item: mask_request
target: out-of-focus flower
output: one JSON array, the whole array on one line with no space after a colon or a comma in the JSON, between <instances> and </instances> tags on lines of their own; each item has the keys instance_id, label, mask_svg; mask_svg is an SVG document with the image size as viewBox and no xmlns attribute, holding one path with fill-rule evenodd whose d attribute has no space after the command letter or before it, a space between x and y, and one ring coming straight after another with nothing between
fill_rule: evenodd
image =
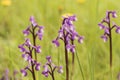
<instances>
[{"instance_id":1,"label":"out-of-focus flower","mask_svg":"<svg viewBox=\"0 0 120 80\"><path fill-rule=\"evenodd\" d=\"M105 43L107 41L110 35L110 32L114 29L112 28L116 28L116 31L115 32L119 34L120 34L120 27L118 26L113 22L112 26L111 24L110 26L111 21L110 23L111 18L112 16L112 18L116 18L117 16L116 11L107 11L106 13L106 17L97 25L99 26L101 30L104 30L104 33L101 37ZM108 25L105 25L106 24ZM110 16L111 16L111 17L110 17Z\"/></svg>"},{"instance_id":2,"label":"out-of-focus flower","mask_svg":"<svg viewBox=\"0 0 120 80\"><path fill-rule=\"evenodd\" d=\"M1 3L1 5L6 6L10 6L11 4L11 0L2 0Z\"/></svg>"},{"instance_id":3,"label":"out-of-focus flower","mask_svg":"<svg viewBox=\"0 0 120 80\"><path fill-rule=\"evenodd\" d=\"M25 69L21 69L20 72L21 70L22 76L26 77L24 76L27 76L27 73Z\"/></svg>"},{"instance_id":4,"label":"out-of-focus flower","mask_svg":"<svg viewBox=\"0 0 120 80\"><path fill-rule=\"evenodd\" d=\"M104 35L101 36L101 37L105 43L108 39L108 36Z\"/></svg>"},{"instance_id":5,"label":"out-of-focus flower","mask_svg":"<svg viewBox=\"0 0 120 80\"><path fill-rule=\"evenodd\" d=\"M58 68L58 73L63 73L63 68L64 67L60 66Z\"/></svg>"},{"instance_id":6,"label":"out-of-focus flower","mask_svg":"<svg viewBox=\"0 0 120 80\"><path fill-rule=\"evenodd\" d=\"M86 0L77 0L77 2L81 4L84 3L85 3Z\"/></svg>"},{"instance_id":7,"label":"out-of-focus flower","mask_svg":"<svg viewBox=\"0 0 120 80\"><path fill-rule=\"evenodd\" d=\"M36 63L35 69L37 70L35 71L39 71L40 69L40 63Z\"/></svg>"},{"instance_id":8,"label":"out-of-focus flower","mask_svg":"<svg viewBox=\"0 0 120 80\"><path fill-rule=\"evenodd\" d=\"M53 76L54 78L54 72L57 68L57 72L59 73L63 73L63 67L61 66L57 66L54 64L53 63L51 59L51 56L46 56L46 60L47 60L46 64L43 66L44 70L43 69L42 74L46 77L48 77L50 73L50 76Z\"/></svg>"}]
</instances>

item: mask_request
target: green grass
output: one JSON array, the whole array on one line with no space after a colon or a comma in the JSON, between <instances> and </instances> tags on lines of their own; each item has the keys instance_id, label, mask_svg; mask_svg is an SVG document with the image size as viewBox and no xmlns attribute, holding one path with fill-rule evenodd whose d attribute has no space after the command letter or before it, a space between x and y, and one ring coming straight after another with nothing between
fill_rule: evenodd
<instances>
[{"instance_id":1,"label":"green grass","mask_svg":"<svg viewBox=\"0 0 120 80\"><path fill-rule=\"evenodd\" d=\"M76 40L78 56L81 62L82 67L85 79L86 80L110 80L109 59L109 53L108 42L104 44L100 37L102 35L103 31L99 30L98 25L97 27L98 22L100 22L105 15L106 14L106 10L116 10L118 15L118 18L114 19L115 22L119 25L120 25L119 20L120 22L120 9L119 5L120 1L118 0L86 0L85 3L80 4L75 0L12 0L12 2L11 6L5 7L1 5L0 6L0 77L2 76L5 69L9 67L10 73L11 76L14 69L19 70L25 66L24 60L21 57L21 53L19 52L18 45L22 43L24 39L22 32L29 24L29 16L34 15L38 23L45 26L45 31L44 38L42 41L38 41L38 42L42 47L42 54L38 54L40 55L38 57L40 62L44 64L46 60L45 61L45 56L47 55L51 55L54 62L55 63L64 66L64 73L60 74L56 73L56 80L64 80L65 78L65 71L64 54L64 49L62 41L60 41L61 44L59 48L54 47L51 42L57 35L58 30L61 25L61 15L65 13L72 13L77 15L78 21L76 22L75 23L78 33L85 36L85 39L84 44L78 44ZM120 36L119 34L115 34L114 30L113 32L113 80L116 80L116 75L117 77L118 72L120 72L120 51L119 47L120 43ZM82 76L80 71L79 70L79 66L76 58L75 63L75 67L74 80L82 80ZM42 67L39 73L38 71L38 80L46 80L46 79L42 74L41 76ZM29 77L22 78L24 80L31 80L31 74L29 74ZM21 75L19 72L18 77L21 78ZM47 80L51 80L50 76ZM60 8L62 8L61 12ZM58 56L59 54L59 58L58 60Z\"/></svg>"}]
</instances>

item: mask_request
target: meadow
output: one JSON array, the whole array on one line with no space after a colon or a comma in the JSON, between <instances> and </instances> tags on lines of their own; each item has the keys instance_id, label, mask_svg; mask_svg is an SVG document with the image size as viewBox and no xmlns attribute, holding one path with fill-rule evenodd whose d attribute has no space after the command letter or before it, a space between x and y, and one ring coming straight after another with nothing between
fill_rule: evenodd
<instances>
[{"instance_id":1,"label":"meadow","mask_svg":"<svg viewBox=\"0 0 120 80\"><path fill-rule=\"evenodd\" d=\"M11 4L7 5L0 3L0 79L4 74L5 76L5 70L8 69L9 71L9 76L13 76L13 73L16 69L18 72L18 74L16 74L17 80L32 80L32 77L30 73L28 73L28 76L24 77L21 75L20 70L21 68L25 67L26 63L24 61L21 56L23 54L18 50L18 45L23 43L24 41L24 37L22 31L30 24L29 19L30 16L33 15L39 25L43 25L45 30L44 33L43 39L44 40L36 42L41 46L42 51L39 55L38 57L38 61L44 64L46 61L45 57L49 55L51 56L54 63L58 65L62 65L63 66L63 70L64 72L61 74L57 74L59 73L55 72L55 76L56 80L65 80L65 71L64 52L64 45L62 41L60 41L60 45L57 49L52 43L52 40L55 39L58 34L58 31L61 25L62 21L61 16L64 14L68 13L75 14L78 20L74 22L75 26L77 32L82 35L86 37L83 44L78 44L77 41L75 42L78 55L85 79L86 80L117 80L118 73L120 73L120 46L119 48L120 42L120 34L116 34L115 31L112 32L113 36L113 60L112 75L112 79L111 79L109 63L109 42L104 43L102 39L100 37L103 33L104 32L99 29L98 24L105 16L107 10L115 10L117 13L118 17L114 19L112 19L116 24L120 25L120 0L11 0ZM82 80L82 76L77 59L76 55L75 57L75 69L74 73L73 80ZM45 78L41 73L41 72L43 68L41 68L41 70L37 72L37 80L51 80L51 77ZM69 61L71 61L71 55L69 55ZM1 0L0 0L1 3L3 1ZM70 70L72 70L71 68L70 66ZM71 62L70 65L72 65Z\"/></svg>"}]
</instances>

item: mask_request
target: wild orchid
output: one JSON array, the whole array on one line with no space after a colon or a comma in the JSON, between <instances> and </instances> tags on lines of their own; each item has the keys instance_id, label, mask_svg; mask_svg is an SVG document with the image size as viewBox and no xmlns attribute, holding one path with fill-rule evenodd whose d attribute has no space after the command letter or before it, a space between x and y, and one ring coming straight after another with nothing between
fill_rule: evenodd
<instances>
[{"instance_id":1,"label":"wild orchid","mask_svg":"<svg viewBox=\"0 0 120 80\"><path fill-rule=\"evenodd\" d=\"M66 80L69 80L69 68L68 53L71 52L72 54L72 66L73 64L72 68L73 68L72 70L74 70L74 58L75 48L74 40L78 40L79 43L83 43L83 41L84 37L79 35L78 34L75 29L75 27L73 23L75 21L77 21L77 19L75 15L71 15L69 16L68 14L67 16L63 16L62 27L61 25L59 32L58 30L58 35L56 39L51 42L54 43L56 47L59 47L60 43L59 44L59 40L62 40L64 42L65 52L65 57L66 71ZM73 76L73 71L72 74Z\"/></svg>"},{"instance_id":2,"label":"wild orchid","mask_svg":"<svg viewBox=\"0 0 120 80\"><path fill-rule=\"evenodd\" d=\"M112 68L112 31L115 27L116 30L114 31L119 34L120 34L120 26L117 25L113 22L112 24L111 21L112 23L111 18L116 18L117 16L116 11L107 11L106 13L106 17L98 24L101 30L104 30L104 33L101 37L103 40L105 42L109 40L109 45L110 59L110 68Z\"/></svg>"},{"instance_id":3,"label":"wild orchid","mask_svg":"<svg viewBox=\"0 0 120 80\"><path fill-rule=\"evenodd\" d=\"M48 77L50 75L52 78L52 80L56 80L55 79L54 73L56 69L58 73L63 73L63 67L61 66L56 66L52 61L51 56L47 56L46 59L47 61L45 65L43 66L44 70L43 69L42 74L46 77Z\"/></svg>"},{"instance_id":4,"label":"wild orchid","mask_svg":"<svg viewBox=\"0 0 120 80\"><path fill-rule=\"evenodd\" d=\"M43 29L44 27L43 26L39 26L35 20L33 16L31 16L30 19L31 24L23 31L23 33L25 37L31 34L32 36L32 40L28 39L30 38L25 38L25 42L22 44L18 46L20 50L21 53L22 51L22 57L28 64L25 68L21 69L21 72L23 76L27 76L27 71L30 71L32 75L33 79L33 80L37 80L36 79L35 71L39 71L40 69L41 64L37 61L37 56L40 52L41 54L41 46L37 45L36 42L37 39L42 40L43 36L43 31L44 33Z\"/></svg>"}]
</instances>

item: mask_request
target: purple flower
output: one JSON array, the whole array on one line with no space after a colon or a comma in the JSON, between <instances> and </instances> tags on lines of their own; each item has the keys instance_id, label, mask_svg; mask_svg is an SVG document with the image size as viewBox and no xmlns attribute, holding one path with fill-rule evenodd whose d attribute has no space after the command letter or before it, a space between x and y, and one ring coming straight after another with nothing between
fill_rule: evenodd
<instances>
[{"instance_id":1,"label":"purple flower","mask_svg":"<svg viewBox=\"0 0 120 80\"><path fill-rule=\"evenodd\" d=\"M57 68L58 73L63 73L62 66L59 66L59 67L52 63L51 56L46 56L46 60L47 60L46 64L43 66L44 70L43 69L42 74L46 77L48 77L50 73L50 76L54 76L53 73L54 75L54 70L55 72Z\"/></svg>"},{"instance_id":2,"label":"purple flower","mask_svg":"<svg viewBox=\"0 0 120 80\"><path fill-rule=\"evenodd\" d=\"M48 66L46 65L42 66L44 67L44 71L42 71L42 74L46 77L48 77L49 71Z\"/></svg>"},{"instance_id":3,"label":"purple flower","mask_svg":"<svg viewBox=\"0 0 120 80\"><path fill-rule=\"evenodd\" d=\"M54 43L56 47L59 47L60 44L59 44L58 40L53 40L52 43Z\"/></svg>"},{"instance_id":4,"label":"purple flower","mask_svg":"<svg viewBox=\"0 0 120 80\"><path fill-rule=\"evenodd\" d=\"M101 37L105 43L108 39L108 37L106 35L102 35Z\"/></svg>"},{"instance_id":5,"label":"purple flower","mask_svg":"<svg viewBox=\"0 0 120 80\"><path fill-rule=\"evenodd\" d=\"M120 27L116 27L116 33L120 34Z\"/></svg>"},{"instance_id":6,"label":"purple flower","mask_svg":"<svg viewBox=\"0 0 120 80\"><path fill-rule=\"evenodd\" d=\"M63 68L64 67L60 66L58 68L58 73L63 73Z\"/></svg>"},{"instance_id":7,"label":"purple flower","mask_svg":"<svg viewBox=\"0 0 120 80\"><path fill-rule=\"evenodd\" d=\"M46 77L48 77L49 73L44 71L41 73Z\"/></svg>"},{"instance_id":8,"label":"purple flower","mask_svg":"<svg viewBox=\"0 0 120 80\"><path fill-rule=\"evenodd\" d=\"M49 63L53 62L51 60L51 56L47 56L46 58Z\"/></svg>"},{"instance_id":9,"label":"purple flower","mask_svg":"<svg viewBox=\"0 0 120 80\"><path fill-rule=\"evenodd\" d=\"M29 35L30 31L28 30L30 30L30 26L25 30L23 32L24 36L25 36Z\"/></svg>"},{"instance_id":10,"label":"purple flower","mask_svg":"<svg viewBox=\"0 0 120 80\"><path fill-rule=\"evenodd\" d=\"M31 24L35 27L37 26L37 24L34 18L34 16L31 16L30 19Z\"/></svg>"},{"instance_id":11,"label":"purple flower","mask_svg":"<svg viewBox=\"0 0 120 80\"><path fill-rule=\"evenodd\" d=\"M33 15L32 17L31 15L30 19L31 25L24 30L23 33L26 37L27 35L31 34L32 36L32 43L31 43L29 38L25 38L25 42L21 45L18 46L19 49L20 47L20 51L23 52L22 57L28 64L26 68L25 66L25 68L21 70L21 72L23 76L27 76L27 70L29 70L33 76L35 72L34 71L34 70L39 71L40 69L40 63L37 62L37 53L41 53L41 46L37 45L37 36L41 41L43 36L44 30L43 29L44 27L43 26L39 26L36 22Z\"/></svg>"},{"instance_id":12,"label":"purple flower","mask_svg":"<svg viewBox=\"0 0 120 80\"><path fill-rule=\"evenodd\" d=\"M36 63L35 67L36 71L39 71L40 69L40 63Z\"/></svg>"},{"instance_id":13,"label":"purple flower","mask_svg":"<svg viewBox=\"0 0 120 80\"><path fill-rule=\"evenodd\" d=\"M78 38L78 42L81 43L83 43L84 37L85 36L79 36Z\"/></svg>"},{"instance_id":14,"label":"purple flower","mask_svg":"<svg viewBox=\"0 0 120 80\"><path fill-rule=\"evenodd\" d=\"M31 58L29 54L24 53L23 55L22 53L22 58L24 58L24 60L30 62L32 58Z\"/></svg>"},{"instance_id":15,"label":"purple flower","mask_svg":"<svg viewBox=\"0 0 120 80\"><path fill-rule=\"evenodd\" d=\"M27 73L25 69L21 69L20 72L21 70L22 76L26 77L24 76L27 76Z\"/></svg>"},{"instance_id":16,"label":"purple flower","mask_svg":"<svg viewBox=\"0 0 120 80\"><path fill-rule=\"evenodd\" d=\"M30 39L26 38L25 41L25 43L24 44L29 47L31 46L31 44Z\"/></svg>"},{"instance_id":17,"label":"purple flower","mask_svg":"<svg viewBox=\"0 0 120 80\"><path fill-rule=\"evenodd\" d=\"M97 25L101 28L99 29L105 29L105 25L104 25L101 23L100 23Z\"/></svg>"},{"instance_id":18,"label":"purple flower","mask_svg":"<svg viewBox=\"0 0 120 80\"><path fill-rule=\"evenodd\" d=\"M41 46L36 46L34 47L37 53L41 53Z\"/></svg>"},{"instance_id":19,"label":"purple flower","mask_svg":"<svg viewBox=\"0 0 120 80\"><path fill-rule=\"evenodd\" d=\"M24 44L20 45L18 47L20 50L20 52L25 52L27 50L24 48Z\"/></svg>"},{"instance_id":20,"label":"purple flower","mask_svg":"<svg viewBox=\"0 0 120 80\"><path fill-rule=\"evenodd\" d=\"M112 17L115 18L117 17L116 11L112 11Z\"/></svg>"},{"instance_id":21,"label":"purple flower","mask_svg":"<svg viewBox=\"0 0 120 80\"><path fill-rule=\"evenodd\" d=\"M39 28L38 33L44 33L44 29L43 31L44 27L42 26L37 27Z\"/></svg>"},{"instance_id":22,"label":"purple flower","mask_svg":"<svg viewBox=\"0 0 120 80\"><path fill-rule=\"evenodd\" d=\"M114 24L110 25L111 24L110 20L111 22L110 18L111 19L110 15L114 18L118 17L117 16L116 11L107 11L106 14L106 18L101 21L98 25L101 27L99 28L104 30L104 35L101 36L101 37L104 41L105 43L111 35L110 36L111 33L109 32L112 32L113 28L116 28L116 33L120 33L120 27L118 27L114 22L112 23Z\"/></svg>"},{"instance_id":23,"label":"purple flower","mask_svg":"<svg viewBox=\"0 0 120 80\"><path fill-rule=\"evenodd\" d=\"M71 47L70 51L73 53L75 53L75 45L71 45Z\"/></svg>"},{"instance_id":24,"label":"purple flower","mask_svg":"<svg viewBox=\"0 0 120 80\"><path fill-rule=\"evenodd\" d=\"M69 44L65 46L67 47L66 48L68 52L70 52L74 53L75 51L75 45L71 45Z\"/></svg>"},{"instance_id":25,"label":"purple flower","mask_svg":"<svg viewBox=\"0 0 120 80\"><path fill-rule=\"evenodd\" d=\"M109 29L110 28L105 28L105 34L110 34Z\"/></svg>"},{"instance_id":26,"label":"purple flower","mask_svg":"<svg viewBox=\"0 0 120 80\"><path fill-rule=\"evenodd\" d=\"M77 21L76 15L71 16L69 17L71 21Z\"/></svg>"},{"instance_id":27,"label":"purple flower","mask_svg":"<svg viewBox=\"0 0 120 80\"><path fill-rule=\"evenodd\" d=\"M37 33L39 40L42 40L43 34L44 33Z\"/></svg>"},{"instance_id":28,"label":"purple flower","mask_svg":"<svg viewBox=\"0 0 120 80\"><path fill-rule=\"evenodd\" d=\"M66 44L66 48L68 52L69 51L73 53L74 51L75 53L75 46L72 46L72 42L76 39L78 39L79 44L80 43L84 43L83 42L84 37L83 36L79 36L75 29L75 27L73 23L73 22L77 20L76 16L74 15L70 15L72 16L62 17L64 18L62 24L62 25L58 33L58 35L56 39L51 42L56 45L57 48L59 45L60 45L58 41L60 39Z\"/></svg>"}]
</instances>

